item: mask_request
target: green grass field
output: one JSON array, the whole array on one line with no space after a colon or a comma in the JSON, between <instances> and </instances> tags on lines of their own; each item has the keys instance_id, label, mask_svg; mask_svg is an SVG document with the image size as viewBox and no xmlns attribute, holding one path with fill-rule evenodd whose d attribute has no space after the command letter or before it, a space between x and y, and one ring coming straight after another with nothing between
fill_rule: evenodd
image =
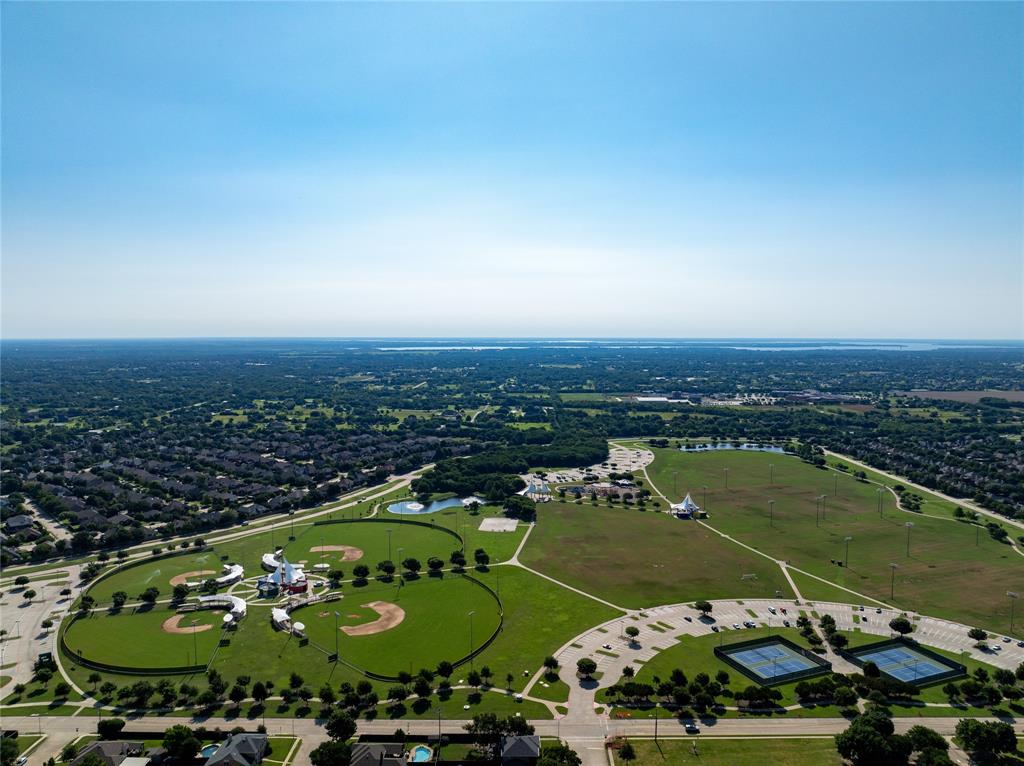
<instances>
[{"instance_id":1,"label":"green grass field","mask_svg":"<svg viewBox=\"0 0 1024 766\"><path fill-rule=\"evenodd\" d=\"M630 763L636 766L660 766L664 764L691 764L703 766L791 766L841 766L842 760L837 754L833 737L807 738L766 738L744 739L710 738L695 738L682 740L651 740L629 739L638 758ZM615 756L614 764L626 763Z\"/></svg>"},{"instance_id":2,"label":"green grass field","mask_svg":"<svg viewBox=\"0 0 1024 766\"><path fill-rule=\"evenodd\" d=\"M455 661L483 643L499 625L498 603L486 590L463 577L449 573L442 578L424 577L400 586L398 579L394 584L372 583L362 588L349 588L341 601L312 605L293 612L293 620L304 622L309 639L332 653L338 645L342 657L361 668L392 675L404 670L415 672L424 667L434 669L441 660ZM377 613L361 605L376 601L387 602L401 607L406 615L399 625L376 635L350 636L334 626L350 626L371 622L377 619Z\"/></svg>"},{"instance_id":3,"label":"green grass field","mask_svg":"<svg viewBox=\"0 0 1024 766\"><path fill-rule=\"evenodd\" d=\"M552 502L540 508L538 524L520 557L528 566L618 605L632 608L700 599L772 597L778 589L787 598L792 594L778 566L692 522L683 522L663 513L592 506L588 501L581 504ZM741 579L749 573L757 578Z\"/></svg>"},{"instance_id":4,"label":"green grass field","mask_svg":"<svg viewBox=\"0 0 1024 766\"><path fill-rule=\"evenodd\" d=\"M126 609L115 615L104 612L95 612L86 618L74 620L67 629L66 640L69 647L88 659L109 664L140 668L189 665L195 663L194 645L200 662L205 662L211 657L221 635L221 623L224 611L206 610L185 614L180 622L183 627L189 627L194 619L198 621L197 627L211 625L210 629L192 634L171 634L162 629L163 622L176 614L174 610L158 605L152 609L136 611Z\"/></svg>"},{"instance_id":5,"label":"green grass field","mask_svg":"<svg viewBox=\"0 0 1024 766\"><path fill-rule=\"evenodd\" d=\"M707 485L708 524L768 554L825 579L879 599L890 599L890 562L896 563L895 604L903 608L1006 632L1009 626L1009 603L1004 591L1024 588L1024 562L1008 545L997 543L984 533L977 537L973 527L950 520L897 510L891 493L882 491L882 516L877 511L879 494L875 485L856 481L852 476L815 468L794 457L750 451L687 453L669 449L655 449L656 459L647 472L662 493L677 498L688 492L701 504ZM816 523L815 496L827 495L825 516ZM845 537L851 537L847 567L832 562L845 559ZM907 522L912 522L910 552L907 556ZM768 500L775 500L773 525L770 520ZM774 467L774 482L769 483L770 465ZM978 587L988 583L999 583L999 587ZM725 489L725 468L729 486Z\"/></svg>"}]
</instances>

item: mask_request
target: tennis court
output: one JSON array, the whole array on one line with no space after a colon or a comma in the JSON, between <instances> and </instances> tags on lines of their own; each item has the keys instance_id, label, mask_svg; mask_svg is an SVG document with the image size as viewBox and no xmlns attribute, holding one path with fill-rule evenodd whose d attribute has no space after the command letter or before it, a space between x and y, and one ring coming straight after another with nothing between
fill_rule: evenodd
<instances>
[{"instance_id":1,"label":"tennis court","mask_svg":"<svg viewBox=\"0 0 1024 766\"><path fill-rule=\"evenodd\" d=\"M742 665L759 678L769 680L788 674L809 670L816 667L815 663L780 642L774 642L753 647L731 651L726 646L725 651L732 660Z\"/></svg>"},{"instance_id":2,"label":"tennis court","mask_svg":"<svg viewBox=\"0 0 1024 766\"><path fill-rule=\"evenodd\" d=\"M904 682L915 683L950 671L950 667L942 664L906 646L895 646L891 647L857 654L858 660L862 662L874 662L882 673Z\"/></svg>"}]
</instances>

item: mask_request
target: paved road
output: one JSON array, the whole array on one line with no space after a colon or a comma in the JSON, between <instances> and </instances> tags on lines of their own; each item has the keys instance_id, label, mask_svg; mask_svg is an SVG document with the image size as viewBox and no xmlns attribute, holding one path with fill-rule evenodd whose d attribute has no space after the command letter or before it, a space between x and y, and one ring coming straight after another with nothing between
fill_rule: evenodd
<instances>
[{"instance_id":1,"label":"paved road","mask_svg":"<svg viewBox=\"0 0 1024 766\"><path fill-rule=\"evenodd\" d=\"M701 722L701 737L812 736L831 736L844 730L850 722L843 718L753 718L725 719ZM585 724L546 720L533 722L538 734L547 737L559 736L586 754L585 764L606 763L603 744L607 736L653 737L656 723L652 720L597 721ZM85 718L51 717L43 718L8 716L4 718L4 727L28 734L38 730L48 735L48 740L29 757L29 766L40 766L76 737L94 731L94 721ZM273 735L295 735L302 738L307 751L326 739L323 729L317 721L267 719L268 732ZM399 725L412 735L431 735L437 732L437 721L383 721L359 722L359 733L392 734ZM187 717L153 719L152 725L146 721L130 721L124 732L129 736L132 731L151 730L154 724L162 728L177 724L194 726L201 723L209 728L220 727L228 730L238 721L212 718L199 722ZM663 737L686 737L683 724L675 719L668 718L658 721L658 736ZM925 724L945 736L952 735L960 718L927 718ZM895 718L896 731L901 732L922 721L916 718ZM442 728L445 733L461 732L466 721L444 721ZM1024 733L1024 723L1010 721L1019 735Z\"/></svg>"}]
</instances>

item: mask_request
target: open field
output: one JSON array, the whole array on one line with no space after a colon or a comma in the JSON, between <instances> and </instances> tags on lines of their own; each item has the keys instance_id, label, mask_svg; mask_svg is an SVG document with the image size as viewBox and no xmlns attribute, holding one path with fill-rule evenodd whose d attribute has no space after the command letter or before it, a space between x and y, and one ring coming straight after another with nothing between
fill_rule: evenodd
<instances>
[{"instance_id":1,"label":"open field","mask_svg":"<svg viewBox=\"0 0 1024 766\"><path fill-rule=\"evenodd\" d=\"M588 501L581 504L551 502L540 509L538 524L520 557L528 566L618 605L631 608L699 599L772 597L778 589L786 598L792 595L778 565L730 543L698 524L680 521L664 513L592 506ZM741 579L746 574L755 574L756 578Z\"/></svg>"},{"instance_id":2,"label":"open field","mask_svg":"<svg viewBox=\"0 0 1024 766\"><path fill-rule=\"evenodd\" d=\"M330 652L335 650L336 641L343 658L361 668L392 675L404 670L415 672L424 667L434 669L441 660L455 661L483 643L499 625L498 603L485 589L461 576L447 573L443 578L424 577L404 585L397 578L394 584L373 583L363 588L350 588L341 601L308 606L293 612L293 619L304 622L309 639ZM396 626L374 635L348 635L336 626L350 626L374 621L378 614L362 605L377 601L395 604L404 611L404 619Z\"/></svg>"},{"instance_id":3,"label":"open field","mask_svg":"<svg viewBox=\"0 0 1024 766\"><path fill-rule=\"evenodd\" d=\"M707 485L708 524L757 549L825 579L879 599L890 599L890 563L896 563L895 603L902 608L1005 631L1009 621L1009 603L1004 591L1024 589L1024 563L1010 546L993 541L983 530L979 536L971 525L897 510L891 493L842 473L817 469L791 456L756 452L730 451L688 453L660 448L648 473L660 490L671 497L675 481L677 497L691 491L696 501L703 504L703 485ZM815 496L826 495L826 511L816 524ZM848 563L838 565L846 556L846 537L851 537ZM907 522L913 522L907 555ZM769 500L774 500L774 522L770 519ZM998 583L997 587L979 587L987 583ZM768 482L772 465L775 481ZM882 515L877 511L881 497Z\"/></svg>"},{"instance_id":4,"label":"open field","mask_svg":"<svg viewBox=\"0 0 1024 766\"><path fill-rule=\"evenodd\" d=\"M971 403L977 403L983 398L996 398L1014 402L1024 402L1024 390L993 390L937 391L933 390L925 391L896 391L892 393L901 396L912 396L922 398L935 399Z\"/></svg>"},{"instance_id":5,"label":"open field","mask_svg":"<svg viewBox=\"0 0 1024 766\"><path fill-rule=\"evenodd\" d=\"M763 738L749 739L701 738L668 740L662 739L657 742L652 740L630 739L638 758L630 763L636 766L660 766L664 764L699 764L703 766L762 766L767 763L776 766L841 766L842 760L836 751L833 737L817 737L813 738ZM620 758L614 758L616 764L624 763Z\"/></svg>"},{"instance_id":6,"label":"open field","mask_svg":"<svg viewBox=\"0 0 1024 766\"><path fill-rule=\"evenodd\" d=\"M221 635L220 625L224 612L220 610L204 610L183 615L182 625L188 627L194 619L198 621L198 627L209 625L210 629L194 633L168 633L161 627L167 619L176 615L174 610L158 605L151 609L134 611L128 608L113 616L105 612L95 612L84 618L74 620L67 629L66 640L69 647L88 659L100 662L131 667L165 667L195 664L194 645L198 653L198 660L201 664L211 657Z\"/></svg>"}]
</instances>

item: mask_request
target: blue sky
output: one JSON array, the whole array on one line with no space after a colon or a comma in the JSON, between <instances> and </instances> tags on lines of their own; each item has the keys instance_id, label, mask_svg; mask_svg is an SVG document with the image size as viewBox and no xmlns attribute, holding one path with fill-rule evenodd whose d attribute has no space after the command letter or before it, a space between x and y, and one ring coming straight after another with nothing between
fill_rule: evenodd
<instances>
[{"instance_id":1,"label":"blue sky","mask_svg":"<svg viewBox=\"0 0 1024 766\"><path fill-rule=\"evenodd\" d=\"M1024 335L1024 124L1024 7L1020 4L516 4L8 3L2 5L2 335L7 337L507 335L1020 338Z\"/></svg>"}]
</instances>

